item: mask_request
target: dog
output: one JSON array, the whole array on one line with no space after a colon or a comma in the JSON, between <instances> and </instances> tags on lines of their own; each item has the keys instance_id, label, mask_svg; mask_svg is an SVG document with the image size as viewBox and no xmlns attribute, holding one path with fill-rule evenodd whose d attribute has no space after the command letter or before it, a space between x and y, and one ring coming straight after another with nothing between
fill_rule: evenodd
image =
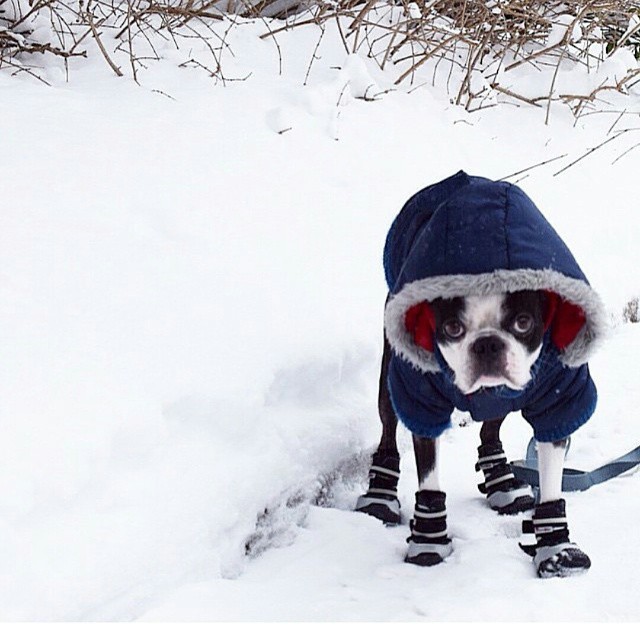
<instances>
[{"instance_id":1,"label":"dog","mask_svg":"<svg viewBox=\"0 0 640 640\"><path fill-rule=\"evenodd\" d=\"M419 483L405 561L422 566L438 565L454 551L447 529L446 496L439 481L440 435L450 427L453 408L469 412L474 420L482 423L476 469L483 472L484 481L479 487L491 508L500 514L515 514L533 510L532 520L523 522L523 531L535 534L536 544L528 547L538 577L562 577L587 571L592 561L570 538L562 489L562 472L568 438L595 412L597 393L586 362L605 336L606 321L603 305L563 241L525 193L511 183L470 176L462 171L420 191L407 201L390 228L384 250L385 275L389 289L384 316L384 342L378 400L383 433L370 467L368 491L357 500L356 510L373 516L388 524L400 524L400 506L397 496L400 461L395 438L398 419L412 434ZM530 487L514 478L500 439L500 428L507 414L518 410L533 428L538 450L540 492L537 502Z\"/></svg>"}]
</instances>

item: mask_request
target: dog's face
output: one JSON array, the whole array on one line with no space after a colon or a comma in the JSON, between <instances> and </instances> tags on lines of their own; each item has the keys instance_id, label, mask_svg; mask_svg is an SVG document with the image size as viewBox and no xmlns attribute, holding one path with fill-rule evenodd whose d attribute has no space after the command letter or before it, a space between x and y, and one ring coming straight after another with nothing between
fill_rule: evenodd
<instances>
[{"instance_id":1,"label":"dog's face","mask_svg":"<svg viewBox=\"0 0 640 640\"><path fill-rule=\"evenodd\" d=\"M443 357L455 375L454 383L465 394L470 394L483 387L505 385L516 390L524 388L531 379L531 368L541 351L544 328L545 297L541 291L520 291L514 293L483 296L470 296L447 299L440 298L430 302L435 318L435 338Z\"/></svg>"}]
</instances>

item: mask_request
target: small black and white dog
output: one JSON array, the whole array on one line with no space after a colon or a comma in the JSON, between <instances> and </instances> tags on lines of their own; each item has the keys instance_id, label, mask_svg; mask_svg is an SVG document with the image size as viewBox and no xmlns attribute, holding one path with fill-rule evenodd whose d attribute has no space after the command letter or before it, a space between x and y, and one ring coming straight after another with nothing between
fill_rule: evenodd
<instances>
[{"instance_id":1,"label":"small black and white dog","mask_svg":"<svg viewBox=\"0 0 640 640\"><path fill-rule=\"evenodd\" d=\"M570 541L561 486L567 437L587 421L595 409L596 392L585 361L604 328L602 306L567 248L523 191L512 185L459 174L421 191L408 201L390 229L385 248L385 269L390 292L385 308L385 334L378 402L383 433L371 466L368 492L359 498L355 509L394 525L400 523L400 505L396 496L400 461L395 437L398 418L412 432L419 482L406 561L421 565L438 564L454 550L447 532L446 495L439 482L439 437L451 424L450 417L454 408L469 412L481 425L477 469L485 475L480 487L492 509L502 514L515 514L534 508L533 519L522 528L536 536L536 544L527 549L540 577L564 576L588 570L590 558ZM538 448L540 493L537 505L530 487L514 479L500 439L500 428L507 414L517 410L532 425Z\"/></svg>"}]
</instances>

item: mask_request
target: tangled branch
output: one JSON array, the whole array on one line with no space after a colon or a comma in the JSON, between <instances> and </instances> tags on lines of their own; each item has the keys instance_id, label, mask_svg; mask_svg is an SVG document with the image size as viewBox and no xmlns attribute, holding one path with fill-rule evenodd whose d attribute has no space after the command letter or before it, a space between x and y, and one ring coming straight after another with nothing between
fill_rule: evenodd
<instances>
[{"instance_id":1,"label":"tangled branch","mask_svg":"<svg viewBox=\"0 0 640 640\"><path fill-rule=\"evenodd\" d=\"M125 54L134 80L150 61L159 59L156 43L169 40L179 50L195 38L204 42L213 62L195 58L188 52L180 66L204 69L212 77L225 83L223 56L231 52L226 37L238 17L263 21L266 37L278 45L276 37L280 32L316 24L322 34L329 20L336 24L346 51L370 58L394 76L396 85L415 85L427 82L446 88L452 101L470 111L494 105L499 100L545 107L548 113L552 101L567 104L578 116L610 91L625 93L638 79L637 68L598 79L598 83L583 94L569 89L561 82L566 69L580 67L595 74L606 59L626 48L640 58L640 2L603 0L581 1L525 0L0 0L0 66L33 73L43 55L65 60L97 51L117 76L125 75L126 67L117 61ZM537 96L520 80L528 74L551 70L552 84Z\"/></svg>"}]
</instances>

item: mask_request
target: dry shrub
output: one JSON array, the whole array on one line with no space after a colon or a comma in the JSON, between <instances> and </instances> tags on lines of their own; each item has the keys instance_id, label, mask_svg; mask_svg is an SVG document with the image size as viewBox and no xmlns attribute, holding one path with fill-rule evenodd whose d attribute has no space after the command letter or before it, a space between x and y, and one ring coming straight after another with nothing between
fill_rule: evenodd
<instances>
[{"instance_id":1,"label":"dry shrub","mask_svg":"<svg viewBox=\"0 0 640 640\"><path fill-rule=\"evenodd\" d=\"M345 19L344 41L347 49L374 59L384 70L394 66L398 71L396 84L425 82L429 78L434 85L445 86L454 103L471 110L496 104L497 97L542 106L558 100L569 104L576 114L608 91L627 92L639 78L640 72L634 64L625 72L606 77L587 92L562 92L555 85L562 69L579 67L593 73L599 69L602 63L623 48L630 49L637 57L640 52L640 2L576 2L501 0L459 0L433 1L397 0L391 3L372 0L357 5L348 1L335 4L324 4L314 9L312 17L288 22L284 29L314 21L320 24L338 16ZM512 80L518 73L533 70L552 72L553 82L542 94L532 94L514 89Z\"/></svg>"},{"instance_id":2,"label":"dry shrub","mask_svg":"<svg viewBox=\"0 0 640 640\"><path fill-rule=\"evenodd\" d=\"M491 106L501 99L548 107L553 100L568 103L577 115L608 91L625 92L638 80L638 68L604 77L600 83L582 92L563 92L555 86L563 66L576 65L596 71L604 60L623 48L640 53L640 2L577 2L501 0L359 0L318 1L308 0L87 0L0 0L0 66L19 72L36 73L39 56L58 56L65 59L86 54L85 45L92 38L101 54L117 76L129 72L135 79L149 61L158 57L153 46L158 37L173 40L178 47L196 37L206 42L212 61L186 60L184 66L202 66L216 79L225 80L221 60L226 38L215 25L228 15L264 20L266 36L275 39L278 33L305 25L334 22L340 31L346 50L374 59L380 67L396 74L396 84L413 85L430 81L446 88L453 102L470 110ZM538 96L522 90L510 80L523 70L552 71L553 84ZM123 69L114 62L116 49L128 55L130 69Z\"/></svg>"},{"instance_id":3,"label":"dry shrub","mask_svg":"<svg viewBox=\"0 0 640 640\"><path fill-rule=\"evenodd\" d=\"M623 321L626 323L636 323L640 322L640 301L638 297L634 297L626 304L623 310Z\"/></svg>"},{"instance_id":4,"label":"dry shrub","mask_svg":"<svg viewBox=\"0 0 640 640\"><path fill-rule=\"evenodd\" d=\"M159 59L154 47L154 42L173 40L178 47L187 40L198 39L207 45L214 63L208 68L201 62L197 63L219 79L223 79L218 55L223 45L213 46L210 41L220 41L220 36L213 31L212 25L225 17L225 12L215 6L221 3L202 0L79 0L68 2L61 0L0 0L0 68L8 66L14 73L27 72L44 81L38 73L39 60L34 54L46 54L66 59L87 55L86 45L92 39L99 51L116 75L121 76L125 73L114 61L114 51L125 51L129 60L130 72L137 82L137 74L150 60Z\"/></svg>"}]
</instances>

